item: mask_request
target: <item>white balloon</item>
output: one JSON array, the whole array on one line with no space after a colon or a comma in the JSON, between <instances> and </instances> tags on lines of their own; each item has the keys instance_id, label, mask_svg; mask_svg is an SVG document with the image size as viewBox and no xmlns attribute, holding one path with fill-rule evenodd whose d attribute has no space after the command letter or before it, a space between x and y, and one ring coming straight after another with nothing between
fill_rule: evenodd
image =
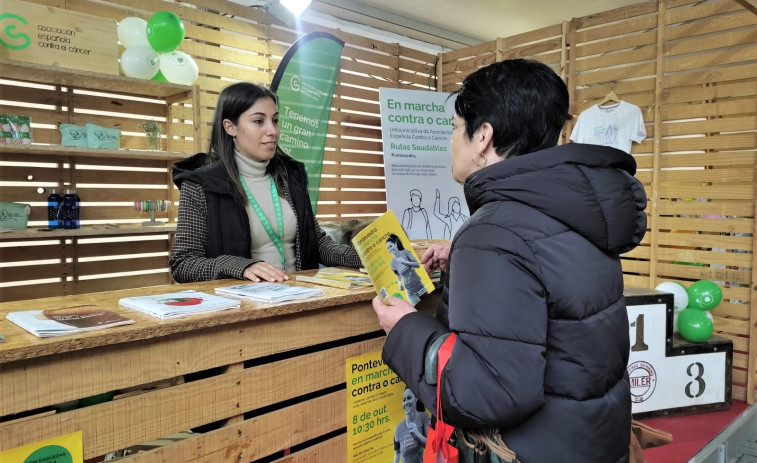
<instances>
[{"instance_id":1,"label":"white balloon","mask_svg":"<svg viewBox=\"0 0 757 463\"><path fill-rule=\"evenodd\" d=\"M139 45L127 49L122 53L120 63L121 69L125 76L143 79L150 79L156 75L159 69L159 55L151 47Z\"/></svg>"},{"instance_id":2,"label":"white balloon","mask_svg":"<svg viewBox=\"0 0 757 463\"><path fill-rule=\"evenodd\" d=\"M146 30L147 28L147 22L141 18L135 17L127 17L120 21L117 27L117 38L126 49L136 46L149 46Z\"/></svg>"},{"instance_id":3,"label":"white balloon","mask_svg":"<svg viewBox=\"0 0 757 463\"><path fill-rule=\"evenodd\" d=\"M678 322L679 315L680 311L674 311L673 329L674 333L679 333Z\"/></svg>"},{"instance_id":4,"label":"white balloon","mask_svg":"<svg viewBox=\"0 0 757 463\"><path fill-rule=\"evenodd\" d=\"M685 287L678 283L672 282L664 282L659 284L655 288L656 290L665 292L672 293L674 297L674 312L677 313L687 308L689 300L687 291L686 291Z\"/></svg>"},{"instance_id":5,"label":"white balloon","mask_svg":"<svg viewBox=\"0 0 757 463\"><path fill-rule=\"evenodd\" d=\"M160 70L168 82L184 85L192 85L198 79L199 71L197 64L191 56L183 52L175 51L173 52L160 55Z\"/></svg>"}]
</instances>

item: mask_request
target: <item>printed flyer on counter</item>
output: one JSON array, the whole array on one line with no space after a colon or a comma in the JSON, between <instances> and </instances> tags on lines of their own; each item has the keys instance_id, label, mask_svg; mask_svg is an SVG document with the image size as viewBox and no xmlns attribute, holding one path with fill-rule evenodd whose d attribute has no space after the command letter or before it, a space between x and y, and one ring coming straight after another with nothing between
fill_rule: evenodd
<instances>
[{"instance_id":1,"label":"printed flyer on counter","mask_svg":"<svg viewBox=\"0 0 757 463\"><path fill-rule=\"evenodd\" d=\"M0 463L83 463L83 455L82 432L77 430L77 432L3 451L0 451Z\"/></svg>"},{"instance_id":2,"label":"printed flyer on counter","mask_svg":"<svg viewBox=\"0 0 757 463\"><path fill-rule=\"evenodd\" d=\"M422 404L418 403L413 394L400 379L382 360L380 350L346 359L347 394L347 445L348 463L388 463L392 462L413 463L421 463L428 429L429 417Z\"/></svg>"},{"instance_id":3,"label":"printed flyer on counter","mask_svg":"<svg viewBox=\"0 0 757 463\"><path fill-rule=\"evenodd\" d=\"M449 99L450 93L427 91L385 88L379 89L387 200L387 209L395 210L403 228L410 239L451 239L470 214L463 193L462 187L452 179L450 142L453 130L451 121L454 114L454 97Z\"/></svg>"}]
</instances>

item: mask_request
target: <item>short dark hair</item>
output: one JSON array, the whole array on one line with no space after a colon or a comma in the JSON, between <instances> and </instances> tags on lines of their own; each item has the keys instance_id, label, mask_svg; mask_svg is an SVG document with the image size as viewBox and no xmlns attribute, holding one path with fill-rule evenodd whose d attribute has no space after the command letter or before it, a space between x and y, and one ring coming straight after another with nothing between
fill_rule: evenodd
<instances>
[{"instance_id":1,"label":"short dark hair","mask_svg":"<svg viewBox=\"0 0 757 463\"><path fill-rule=\"evenodd\" d=\"M471 139L475 131L488 121L493 127L493 145L499 156L512 157L556 146L565 121L569 119L569 95L565 83L549 66L537 61L517 58L494 63L476 71L465 78L460 88L456 92L455 113L465 121L467 138Z\"/></svg>"},{"instance_id":2,"label":"short dark hair","mask_svg":"<svg viewBox=\"0 0 757 463\"><path fill-rule=\"evenodd\" d=\"M261 99L270 99L277 105L277 96L273 91L266 87L249 82L238 82L224 88L220 93L215 110L208 151L208 162L220 161L236 186L242 197L246 197L238 177L238 170L235 159L234 150L234 138L226 132L223 122L226 118L236 125L241 115ZM267 167L267 171L274 179L280 190L287 179L286 172L281 160L291 157L277 146L276 154Z\"/></svg>"}]
</instances>

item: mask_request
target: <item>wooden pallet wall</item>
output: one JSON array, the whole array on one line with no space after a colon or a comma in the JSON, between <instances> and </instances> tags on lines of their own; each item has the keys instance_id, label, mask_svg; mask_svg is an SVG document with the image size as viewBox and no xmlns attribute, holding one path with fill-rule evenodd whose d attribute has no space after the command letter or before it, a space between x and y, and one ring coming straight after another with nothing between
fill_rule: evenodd
<instances>
[{"instance_id":1,"label":"wooden pallet wall","mask_svg":"<svg viewBox=\"0 0 757 463\"><path fill-rule=\"evenodd\" d=\"M408 48L310 24L296 31L274 22L261 10L221 0L197 0L193 2L156 2L144 0L39 0L35 3L118 20L131 16L147 19L159 9L175 12L185 25L186 37L179 49L193 56L199 67L200 146L207 147L218 92L234 81L245 80L268 85L287 48L306 32L328 31L345 42L332 110L331 123L327 141L318 213L322 221L345 217L378 215L386 211L378 95L379 87L434 89L436 56ZM13 300L163 284L169 283L167 263L171 242L171 234L145 236L139 235L102 239L0 240L0 300ZM132 201L162 199L178 202L178 192L170 180L170 161L93 158L81 159L37 156L30 160L16 154L0 155L0 201L24 202L33 205L29 226L46 225L46 198L51 187L75 188L82 199L82 226L138 225L149 217L135 212ZM27 82L0 80L0 113L22 113L32 117L34 142L44 144L60 143L59 122L83 125L88 121L106 127L119 127L123 132L121 147L129 149L145 148L146 140L135 125L145 117L165 121L165 102L125 95L82 92L53 85L31 85ZM170 150L188 155L197 152L191 100L172 105ZM156 215L159 220L175 221L175 209Z\"/></svg>"},{"instance_id":2,"label":"wooden pallet wall","mask_svg":"<svg viewBox=\"0 0 757 463\"><path fill-rule=\"evenodd\" d=\"M725 1L698 3L678 1L661 10L664 32L662 69L658 70L659 102L655 127L657 131L653 183L651 192L654 198L652 240L655 244L650 260L651 284L667 279L691 281L702 279L717 281L723 288L724 300L713 312L716 329L734 342L734 396L754 402L757 349L757 332L754 327L757 316L757 290L755 286L755 176L757 159L757 16L737 3ZM685 262L704 266L681 265ZM690 233L672 233L675 229ZM690 249L672 247L681 244Z\"/></svg>"},{"instance_id":3,"label":"wooden pallet wall","mask_svg":"<svg viewBox=\"0 0 757 463\"><path fill-rule=\"evenodd\" d=\"M651 288L664 281L673 280L689 284L702 278L720 283L725 298L713 312L717 333L734 341L733 393L736 398L754 402L757 353L757 288L754 269L757 143L757 16L735 0L656 0L581 18L532 32L442 54L441 87L452 92L469 73L498 59L520 56L539 60L551 66L565 78L571 95L571 114L576 116L614 90L620 98L642 108L648 137L631 149L639 167L637 175L648 192L649 230L640 247L623 256L626 285ZM567 124L564 139L574 124Z\"/></svg>"}]
</instances>

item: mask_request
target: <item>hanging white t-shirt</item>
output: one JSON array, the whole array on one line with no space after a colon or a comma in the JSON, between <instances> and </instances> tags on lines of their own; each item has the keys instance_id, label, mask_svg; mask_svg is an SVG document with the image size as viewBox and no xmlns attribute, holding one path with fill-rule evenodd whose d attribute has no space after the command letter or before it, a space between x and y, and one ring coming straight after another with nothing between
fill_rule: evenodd
<instances>
[{"instance_id":1,"label":"hanging white t-shirt","mask_svg":"<svg viewBox=\"0 0 757 463\"><path fill-rule=\"evenodd\" d=\"M570 137L571 141L579 143L584 143L614 147L630 153L632 142L641 143L647 136L642 113L640 108L628 102L622 101L615 105L601 107L597 105L592 106L581 113Z\"/></svg>"}]
</instances>

